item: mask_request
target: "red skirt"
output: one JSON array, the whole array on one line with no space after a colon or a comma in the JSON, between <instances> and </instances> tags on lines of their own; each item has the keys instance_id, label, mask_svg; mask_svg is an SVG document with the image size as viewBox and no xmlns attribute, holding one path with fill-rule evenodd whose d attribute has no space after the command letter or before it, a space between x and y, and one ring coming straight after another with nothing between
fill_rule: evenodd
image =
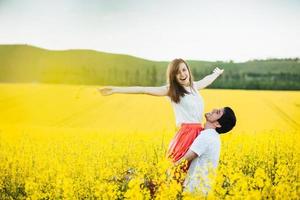
<instances>
[{"instance_id":1,"label":"red skirt","mask_svg":"<svg viewBox=\"0 0 300 200\"><path fill-rule=\"evenodd\" d=\"M202 125L199 123L182 123L180 129L170 143L167 155L174 163L181 159L189 149L195 139L200 133L203 129Z\"/></svg>"}]
</instances>

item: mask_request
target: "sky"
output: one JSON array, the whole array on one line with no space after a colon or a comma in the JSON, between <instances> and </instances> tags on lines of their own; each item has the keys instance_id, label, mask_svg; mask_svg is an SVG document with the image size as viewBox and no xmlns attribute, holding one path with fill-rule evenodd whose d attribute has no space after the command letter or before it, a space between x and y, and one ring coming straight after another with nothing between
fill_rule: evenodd
<instances>
[{"instance_id":1,"label":"sky","mask_svg":"<svg viewBox=\"0 0 300 200\"><path fill-rule=\"evenodd\" d=\"M90 49L113 53L127 54L139 57L158 61L162 60L167 61L180 57L185 59L215 61L228 61L243 62L248 60L273 58L300 57L300 0L245 0L241 1L229 0L223 1L211 0L207 1L201 0L124 0L10 0L0 0L0 44L27 44L53 50L80 49Z\"/></svg>"}]
</instances>

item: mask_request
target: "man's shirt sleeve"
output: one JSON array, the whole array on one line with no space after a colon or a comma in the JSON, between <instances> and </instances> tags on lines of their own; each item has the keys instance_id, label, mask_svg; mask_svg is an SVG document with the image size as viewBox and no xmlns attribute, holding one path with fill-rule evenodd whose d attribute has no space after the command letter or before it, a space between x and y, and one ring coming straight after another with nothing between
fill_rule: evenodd
<instances>
[{"instance_id":1,"label":"man's shirt sleeve","mask_svg":"<svg viewBox=\"0 0 300 200\"><path fill-rule=\"evenodd\" d=\"M206 134L201 134L198 136L197 137L192 144L190 148L190 150L197 154L199 156L203 154L206 150L206 149L208 146L208 137L207 139Z\"/></svg>"}]
</instances>

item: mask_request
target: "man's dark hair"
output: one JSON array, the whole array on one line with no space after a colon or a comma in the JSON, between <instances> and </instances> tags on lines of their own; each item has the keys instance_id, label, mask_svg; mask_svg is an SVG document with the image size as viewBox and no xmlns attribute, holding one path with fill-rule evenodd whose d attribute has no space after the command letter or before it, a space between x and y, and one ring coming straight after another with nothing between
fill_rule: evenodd
<instances>
[{"instance_id":1,"label":"man's dark hair","mask_svg":"<svg viewBox=\"0 0 300 200\"><path fill-rule=\"evenodd\" d=\"M217 120L221 126L220 128L216 128L216 131L220 134L225 133L229 131L235 126L236 122L236 117L233 111L230 107L225 107L224 110L224 112L220 119Z\"/></svg>"}]
</instances>

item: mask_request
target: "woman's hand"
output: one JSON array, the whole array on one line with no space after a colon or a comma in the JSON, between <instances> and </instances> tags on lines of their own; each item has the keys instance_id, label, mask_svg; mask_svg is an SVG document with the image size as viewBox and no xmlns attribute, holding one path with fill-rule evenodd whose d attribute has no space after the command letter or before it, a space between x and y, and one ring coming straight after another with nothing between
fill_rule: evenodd
<instances>
[{"instance_id":1,"label":"woman's hand","mask_svg":"<svg viewBox=\"0 0 300 200\"><path fill-rule=\"evenodd\" d=\"M108 87L98 88L98 90L101 94L105 96L117 93L120 94L146 94L156 96L166 96L168 91L166 86L154 87L148 87L136 86L124 87L106 86Z\"/></svg>"},{"instance_id":2,"label":"woman's hand","mask_svg":"<svg viewBox=\"0 0 300 200\"><path fill-rule=\"evenodd\" d=\"M114 92L114 87L106 87L102 88L98 88L97 90L104 96L112 95L115 91Z\"/></svg>"},{"instance_id":3,"label":"woman's hand","mask_svg":"<svg viewBox=\"0 0 300 200\"><path fill-rule=\"evenodd\" d=\"M224 69L219 69L217 66L213 71L213 73L220 75L224 72Z\"/></svg>"}]
</instances>

